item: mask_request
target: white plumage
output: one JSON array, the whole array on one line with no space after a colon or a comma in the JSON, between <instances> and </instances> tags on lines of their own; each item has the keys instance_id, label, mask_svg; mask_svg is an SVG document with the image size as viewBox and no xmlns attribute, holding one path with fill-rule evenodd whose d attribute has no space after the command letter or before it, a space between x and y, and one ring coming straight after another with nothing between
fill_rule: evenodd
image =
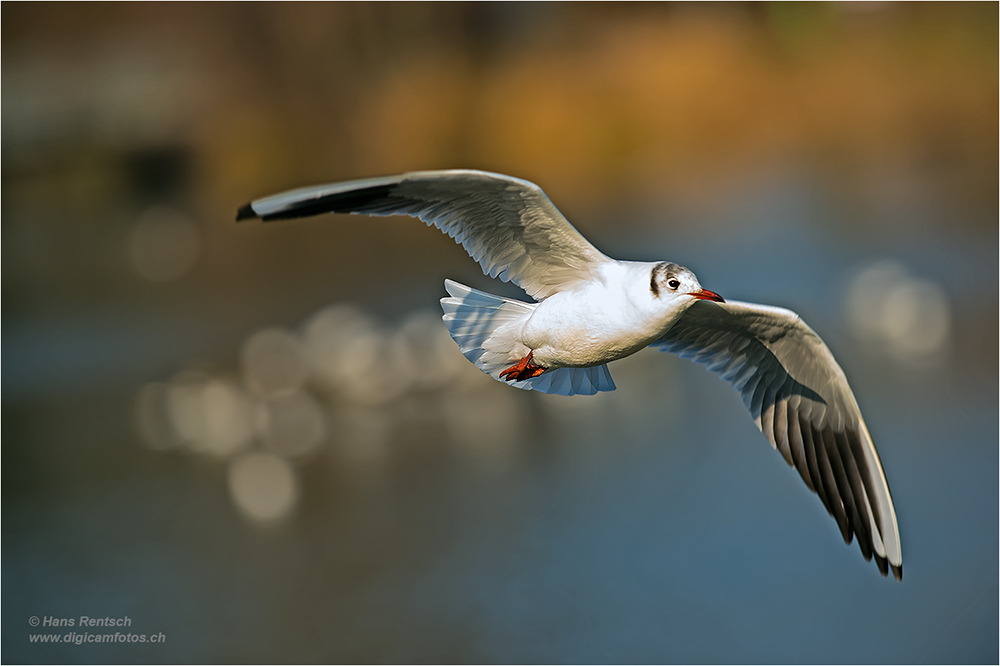
<instances>
[{"instance_id":1,"label":"white plumage","mask_svg":"<svg viewBox=\"0 0 1000 666\"><path fill-rule=\"evenodd\" d=\"M757 426L835 517L847 544L856 536L865 559L874 557L883 576L891 568L897 580L902 578L900 539L892 500L879 457L844 374L825 344L794 312L774 307L725 301L713 292L703 289L690 270L669 262L650 263L617 261L601 253L573 228L536 184L507 176L472 170L418 172L304 188L256 200L238 210L237 220L259 217L266 221L315 215L326 212L413 216L439 228L465 247L488 275L516 283L538 302L532 304L491 295L449 280L444 283L450 297L442 299L445 324L466 358L490 376L522 389L569 395L615 390L607 364L651 345L706 365L738 389Z\"/></svg>"}]
</instances>

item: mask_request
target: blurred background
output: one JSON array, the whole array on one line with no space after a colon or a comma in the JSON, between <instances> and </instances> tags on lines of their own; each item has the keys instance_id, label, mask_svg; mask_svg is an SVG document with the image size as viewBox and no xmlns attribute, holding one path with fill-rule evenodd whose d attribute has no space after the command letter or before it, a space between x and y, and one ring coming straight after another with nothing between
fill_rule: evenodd
<instances>
[{"instance_id":1,"label":"blurred background","mask_svg":"<svg viewBox=\"0 0 1000 666\"><path fill-rule=\"evenodd\" d=\"M995 3L535 4L111 4L5 3L2 12L2 557L4 662L996 662L998 658L998 8ZM273 224L234 224L235 209L252 199L304 184L455 166L507 173L537 182L583 234L612 257L683 263L722 296L794 308L826 339L852 381L893 489L903 542L905 580L883 580L754 427L735 391L698 365L650 350L611 365L619 390L589 398L538 395L501 386L465 361L439 321L444 277L517 298L520 290L487 278L451 239L409 218L326 217ZM162 645L31 645L28 617L130 616L132 632L167 635Z\"/></svg>"}]
</instances>

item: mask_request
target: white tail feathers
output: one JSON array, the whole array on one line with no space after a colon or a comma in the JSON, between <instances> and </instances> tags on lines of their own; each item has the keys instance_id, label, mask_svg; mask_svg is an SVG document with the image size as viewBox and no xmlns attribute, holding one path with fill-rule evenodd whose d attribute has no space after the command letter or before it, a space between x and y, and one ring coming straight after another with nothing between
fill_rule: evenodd
<instances>
[{"instance_id":1,"label":"white tail feathers","mask_svg":"<svg viewBox=\"0 0 1000 666\"><path fill-rule=\"evenodd\" d=\"M564 395L591 395L601 391L614 391L615 386L606 365L581 368L560 368L549 370L538 376L523 381L507 382L499 377L499 373L522 358L513 350L523 346L517 339L521 324L531 315L537 305L488 294L447 279L444 287L451 297L440 300L444 313L443 320L464 356L481 370L498 380L521 389Z\"/></svg>"}]
</instances>

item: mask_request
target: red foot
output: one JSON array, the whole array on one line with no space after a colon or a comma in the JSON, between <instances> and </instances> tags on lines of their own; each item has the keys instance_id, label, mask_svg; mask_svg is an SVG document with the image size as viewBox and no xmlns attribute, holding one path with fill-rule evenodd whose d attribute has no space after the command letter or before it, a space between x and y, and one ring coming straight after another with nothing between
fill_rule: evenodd
<instances>
[{"instance_id":1,"label":"red foot","mask_svg":"<svg viewBox=\"0 0 1000 666\"><path fill-rule=\"evenodd\" d=\"M529 352L529 354L516 364L506 369L499 374L499 377L508 381L520 381L535 377L545 372L545 368L531 363L533 352Z\"/></svg>"}]
</instances>

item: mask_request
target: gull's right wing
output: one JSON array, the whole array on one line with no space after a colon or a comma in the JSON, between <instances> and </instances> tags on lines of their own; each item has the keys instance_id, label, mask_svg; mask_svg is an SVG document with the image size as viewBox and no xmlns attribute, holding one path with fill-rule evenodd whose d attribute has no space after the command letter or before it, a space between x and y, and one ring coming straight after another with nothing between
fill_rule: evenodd
<instances>
[{"instance_id":1,"label":"gull's right wing","mask_svg":"<svg viewBox=\"0 0 1000 666\"><path fill-rule=\"evenodd\" d=\"M539 187L531 182L503 175L471 170L449 170L420 172L302 188L256 200L240 208L236 220L259 217L265 221L311 216L326 213L352 213L383 216L410 215L433 225L459 242L490 276L513 282L538 301L591 278L596 266L611 260L595 248L570 224Z\"/></svg>"}]
</instances>

